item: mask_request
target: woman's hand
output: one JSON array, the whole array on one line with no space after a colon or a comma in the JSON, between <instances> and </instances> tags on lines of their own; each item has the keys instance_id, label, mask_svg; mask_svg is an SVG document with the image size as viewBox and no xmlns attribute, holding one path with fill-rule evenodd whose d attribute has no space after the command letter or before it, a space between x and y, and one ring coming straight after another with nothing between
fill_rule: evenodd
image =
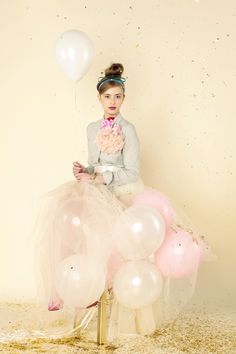
<instances>
[{"instance_id":1,"label":"woman's hand","mask_svg":"<svg viewBox=\"0 0 236 354\"><path fill-rule=\"evenodd\" d=\"M78 181L82 181L90 183L99 184L105 184L105 182L103 178L102 174L97 174L97 175L86 173L82 173L82 172L78 174L76 178Z\"/></svg>"},{"instance_id":2,"label":"woman's hand","mask_svg":"<svg viewBox=\"0 0 236 354\"><path fill-rule=\"evenodd\" d=\"M90 174L85 172L85 167L77 161L73 162L73 173L75 178L79 181L85 181L90 183L101 184L105 184L102 174Z\"/></svg>"},{"instance_id":3,"label":"woman's hand","mask_svg":"<svg viewBox=\"0 0 236 354\"><path fill-rule=\"evenodd\" d=\"M85 167L77 161L73 162L73 173L76 179L78 179L78 178L81 173L85 173Z\"/></svg>"},{"instance_id":4,"label":"woman's hand","mask_svg":"<svg viewBox=\"0 0 236 354\"><path fill-rule=\"evenodd\" d=\"M97 174L94 180L94 183L97 184L105 184L105 182L102 174Z\"/></svg>"},{"instance_id":5,"label":"woman's hand","mask_svg":"<svg viewBox=\"0 0 236 354\"><path fill-rule=\"evenodd\" d=\"M93 175L89 174L90 173L85 173L81 172L80 174L79 172L76 178L78 181L82 181L91 183L94 180Z\"/></svg>"}]
</instances>

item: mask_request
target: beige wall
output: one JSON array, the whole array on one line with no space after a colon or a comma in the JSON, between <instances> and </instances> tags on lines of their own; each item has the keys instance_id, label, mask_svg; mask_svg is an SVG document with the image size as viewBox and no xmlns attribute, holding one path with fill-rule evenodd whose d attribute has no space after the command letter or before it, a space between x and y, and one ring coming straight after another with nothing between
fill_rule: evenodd
<instances>
[{"instance_id":1,"label":"beige wall","mask_svg":"<svg viewBox=\"0 0 236 354\"><path fill-rule=\"evenodd\" d=\"M1 281L0 297L9 300L35 298L35 287L33 279L32 228L40 196L47 191L72 178L72 162L76 159L86 164L86 141L85 130L88 123L101 117L102 112L97 100L95 87L102 70L113 61L123 62L127 81L127 96L121 113L136 126L141 142L141 172L145 183L163 191L179 204L207 237L219 259L215 264L207 264L202 268L199 286L209 292L220 287L226 293L233 294L232 286L235 281L235 223L236 193L235 182L236 170L235 141L236 121L235 117L236 65L235 45L236 41L236 5L234 0L222 1L205 0L119 1L90 0L22 1L0 1L1 44L0 71L1 103L0 107L1 141L1 172L0 277ZM71 28L85 31L94 43L96 50L96 58L87 75L77 84L66 78L57 66L54 55L55 40L61 33Z\"/></svg>"}]
</instances>

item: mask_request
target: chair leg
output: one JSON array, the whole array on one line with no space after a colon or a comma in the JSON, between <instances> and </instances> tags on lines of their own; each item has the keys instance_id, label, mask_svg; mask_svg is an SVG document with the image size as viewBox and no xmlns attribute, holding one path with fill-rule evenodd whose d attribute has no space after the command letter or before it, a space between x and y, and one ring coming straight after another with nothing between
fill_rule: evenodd
<instances>
[{"instance_id":1,"label":"chair leg","mask_svg":"<svg viewBox=\"0 0 236 354\"><path fill-rule=\"evenodd\" d=\"M98 313L97 332L97 343L98 345L105 344L107 340L107 335L106 330L107 324L107 320L106 315L107 317L106 308L109 299L109 295L107 290L105 291L104 291L100 298L98 305Z\"/></svg>"}]
</instances>

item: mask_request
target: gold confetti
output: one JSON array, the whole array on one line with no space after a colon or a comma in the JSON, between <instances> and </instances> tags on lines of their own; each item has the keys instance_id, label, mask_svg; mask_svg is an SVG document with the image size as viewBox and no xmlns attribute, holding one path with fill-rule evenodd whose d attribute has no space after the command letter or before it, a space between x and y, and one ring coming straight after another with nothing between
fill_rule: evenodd
<instances>
[{"instance_id":1,"label":"gold confetti","mask_svg":"<svg viewBox=\"0 0 236 354\"><path fill-rule=\"evenodd\" d=\"M27 330L30 334L30 329L37 328L37 322L34 323L37 310L36 306L28 304L0 304L1 315L0 330L0 352L4 353L15 354L24 353L28 354L35 353L49 353L104 354L185 354L231 354L236 353L236 313L228 313L220 311L216 312L209 312L204 308L194 308L181 314L176 320L162 325L153 334L142 336L141 335L129 336L101 346L97 346L96 339L92 340L89 329L85 331L80 335L75 333L72 335L63 335L59 338L24 338L16 340L17 334L23 330ZM2 322L10 311L12 318L12 323L7 322L8 326L7 330L11 335L15 335L15 339L3 341L4 322ZM51 322L52 326L57 325L62 327L66 323L60 322ZM92 321L96 324L96 318Z\"/></svg>"}]
</instances>

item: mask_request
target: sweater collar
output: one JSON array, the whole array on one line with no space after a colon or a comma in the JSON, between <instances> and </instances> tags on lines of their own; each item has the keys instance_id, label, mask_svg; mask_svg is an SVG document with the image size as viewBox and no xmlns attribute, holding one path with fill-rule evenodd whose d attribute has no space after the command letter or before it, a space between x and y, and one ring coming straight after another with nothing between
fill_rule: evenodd
<instances>
[{"instance_id":1,"label":"sweater collar","mask_svg":"<svg viewBox=\"0 0 236 354\"><path fill-rule=\"evenodd\" d=\"M123 117L122 117L121 113L118 113L118 114L113 121L115 124L119 124ZM103 117L101 121L105 120L104 119L104 117Z\"/></svg>"}]
</instances>

